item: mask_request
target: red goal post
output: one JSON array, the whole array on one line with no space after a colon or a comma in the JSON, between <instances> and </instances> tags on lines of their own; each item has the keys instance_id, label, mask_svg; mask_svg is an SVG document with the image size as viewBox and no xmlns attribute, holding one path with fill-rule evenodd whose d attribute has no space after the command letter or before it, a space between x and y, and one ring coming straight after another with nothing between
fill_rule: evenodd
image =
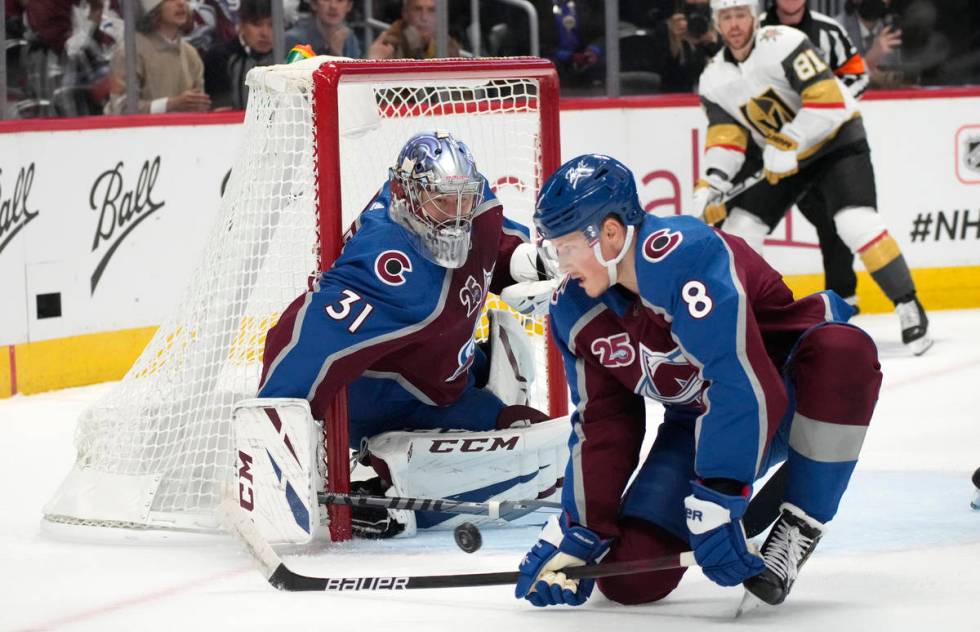
<instances>
[{"instance_id":1,"label":"red goal post","mask_svg":"<svg viewBox=\"0 0 980 632\"><path fill-rule=\"evenodd\" d=\"M463 131L457 132L477 155L477 163L492 185L518 184L537 194L545 178L560 165L559 92L557 75L551 62L538 58L397 60L381 61L328 61L319 66L313 76L315 143L319 193L317 202L320 236L320 268L325 271L339 255L348 213L344 200L345 156L342 150L344 85L372 86L391 85L394 95L388 100L378 95L384 90L374 90L379 119L423 118L454 131L451 125L441 125L446 119L487 116L491 119L508 115L533 114L537 119L534 144L535 162L532 182L526 182L528 174L496 174L485 171L479 155L485 148ZM349 492L348 434L346 393L341 393L333 404L331 418L325 421L329 491ZM554 416L567 414L568 393L563 376L561 356L553 344L545 342L547 391L547 409ZM332 505L328 507L332 540L344 540L350 537L350 507ZM506 146L510 139L501 135L497 142ZM376 160L391 161L394 156L382 155ZM414 89L398 90L397 85L410 85ZM534 230L526 214L522 222Z\"/></svg>"}]
</instances>

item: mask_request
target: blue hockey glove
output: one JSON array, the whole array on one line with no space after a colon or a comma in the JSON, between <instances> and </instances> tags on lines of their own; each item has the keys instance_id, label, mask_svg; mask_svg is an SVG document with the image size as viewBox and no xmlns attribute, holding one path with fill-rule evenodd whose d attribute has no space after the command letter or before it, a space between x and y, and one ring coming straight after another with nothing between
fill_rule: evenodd
<instances>
[{"instance_id":1,"label":"blue hockey glove","mask_svg":"<svg viewBox=\"0 0 980 632\"><path fill-rule=\"evenodd\" d=\"M570 567L596 563L608 550L610 542L587 528L579 526L570 526L564 514L560 522L554 515L539 535L539 540L525 556L519 567L520 575L516 585L515 597L526 599L538 607L563 604L574 606L584 604L594 589L595 579L569 580L561 570Z\"/></svg>"},{"instance_id":2,"label":"blue hockey glove","mask_svg":"<svg viewBox=\"0 0 980 632\"><path fill-rule=\"evenodd\" d=\"M705 575L714 582L723 586L734 586L766 569L763 559L758 555L748 550L745 533L740 520L748 505L748 494L730 495L708 488L699 481L692 481L692 494L685 498L687 525L690 532L690 542L697 561Z\"/></svg>"}]
</instances>

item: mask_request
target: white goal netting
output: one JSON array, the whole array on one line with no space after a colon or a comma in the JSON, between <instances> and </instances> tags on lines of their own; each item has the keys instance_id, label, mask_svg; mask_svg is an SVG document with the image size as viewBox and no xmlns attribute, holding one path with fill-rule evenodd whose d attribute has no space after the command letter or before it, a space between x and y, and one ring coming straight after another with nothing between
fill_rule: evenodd
<instances>
[{"instance_id":1,"label":"white goal netting","mask_svg":"<svg viewBox=\"0 0 980 632\"><path fill-rule=\"evenodd\" d=\"M204 254L172 316L162 326L123 380L101 401L82 415L76 434L77 462L57 493L44 509L47 522L145 529L214 530L212 512L232 475L231 412L235 402L256 395L265 335L288 303L306 289L307 277L320 269L320 240L339 240L330 228L336 221L321 222L318 213L341 213L340 225L346 228L387 178L387 170L405 141L417 131L447 129L466 142L512 218L528 225L542 174L541 107L538 80L521 76L459 79L458 69L448 78L418 75L407 61L402 72L347 77L341 73L335 92L314 87L314 74L324 57L289 65L258 68L249 73L250 96L242 137L242 145ZM336 138L323 138L325 126L317 126L318 99L336 99L339 111ZM343 201L339 210L317 204L327 171L338 171ZM339 142L339 165L318 158L319 144ZM534 404L547 409L543 350L538 352L542 366ZM524 325L539 349L543 349L543 323L526 319Z\"/></svg>"}]
</instances>

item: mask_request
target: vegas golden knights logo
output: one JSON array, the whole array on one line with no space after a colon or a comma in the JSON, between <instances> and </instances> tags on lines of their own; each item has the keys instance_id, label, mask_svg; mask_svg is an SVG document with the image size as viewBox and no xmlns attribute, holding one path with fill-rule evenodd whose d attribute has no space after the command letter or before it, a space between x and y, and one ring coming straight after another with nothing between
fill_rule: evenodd
<instances>
[{"instance_id":1,"label":"vegas golden knights logo","mask_svg":"<svg viewBox=\"0 0 980 632\"><path fill-rule=\"evenodd\" d=\"M752 98L740 108L746 120L762 135L767 138L778 132L785 123L794 119L795 114L790 106L770 87L760 95Z\"/></svg>"}]
</instances>

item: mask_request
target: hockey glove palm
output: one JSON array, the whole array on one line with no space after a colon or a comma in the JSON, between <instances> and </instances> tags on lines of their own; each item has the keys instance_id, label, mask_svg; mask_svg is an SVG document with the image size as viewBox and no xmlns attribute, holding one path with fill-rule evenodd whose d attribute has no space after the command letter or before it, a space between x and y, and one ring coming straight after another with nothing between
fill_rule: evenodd
<instances>
[{"instance_id":1,"label":"hockey glove palm","mask_svg":"<svg viewBox=\"0 0 980 632\"><path fill-rule=\"evenodd\" d=\"M557 270L557 260L551 257L545 256L532 244L525 243L517 246L512 254L510 264L510 273L515 283L503 289L500 295L501 299L516 311L524 315L545 315L548 311L550 298L561 280Z\"/></svg>"},{"instance_id":2,"label":"hockey glove palm","mask_svg":"<svg viewBox=\"0 0 980 632\"><path fill-rule=\"evenodd\" d=\"M584 604L594 589L595 579L568 579L561 569L596 563L609 548L609 542L585 527L568 525L565 515L560 521L553 516L539 535L539 540L523 559L519 567L520 576L516 584L515 597L526 599L538 607L563 604L574 606Z\"/></svg>"},{"instance_id":3,"label":"hockey glove palm","mask_svg":"<svg viewBox=\"0 0 980 632\"><path fill-rule=\"evenodd\" d=\"M699 481L692 481L692 494L684 499L691 545L698 563L707 577L721 586L733 586L766 570L763 558L748 550L745 533L740 520L748 505L748 493L736 496L725 494L707 487Z\"/></svg>"},{"instance_id":4,"label":"hockey glove palm","mask_svg":"<svg viewBox=\"0 0 980 632\"><path fill-rule=\"evenodd\" d=\"M783 129L769 138L763 153L763 170L764 176L771 185L775 185L782 179L795 174L798 170L798 159L797 155L802 139L799 133L785 125Z\"/></svg>"},{"instance_id":5,"label":"hockey glove palm","mask_svg":"<svg viewBox=\"0 0 980 632\"><path fill-rule=\"evenodd\" d=\"M693 213L701 218L706 224L714 225L727 218L727 211L724 198L725 193L732 187L731 183L713 175L708 175L704 179L700 179L695 186L693 198Z\"/></svg>"}]
</instances>

